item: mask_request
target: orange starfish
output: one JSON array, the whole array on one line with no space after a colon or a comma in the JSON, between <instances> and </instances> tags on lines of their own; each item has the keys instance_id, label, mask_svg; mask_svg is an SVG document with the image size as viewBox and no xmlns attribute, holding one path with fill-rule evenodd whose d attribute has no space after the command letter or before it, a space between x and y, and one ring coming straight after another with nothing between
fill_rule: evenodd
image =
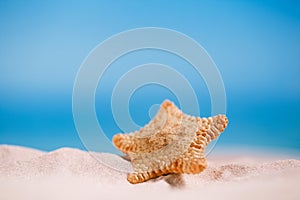
<instances>
[{"instance_id":1,"label":"orange starfish","mask_svg":"<svg viewBox=\"0 0 300 200\"><path fill-rule=\"evenodd\" d=\"M113 137L113 142L116 148L127 155L131 161L135 173L128 174L127 180L133 184L144 182L150 179L165 175L174 173L179 174L185 173L190 174L196 174L202 172L207 166L205 155L205 149L208 144L219 136L224 130L229 122L225 115L218 115L213 117L205 118L195 117L182 113L171 101L165 100L162 105L156 116L143 128L137 131L127 134L118 134Z\"/></svg>"}]
</instances>

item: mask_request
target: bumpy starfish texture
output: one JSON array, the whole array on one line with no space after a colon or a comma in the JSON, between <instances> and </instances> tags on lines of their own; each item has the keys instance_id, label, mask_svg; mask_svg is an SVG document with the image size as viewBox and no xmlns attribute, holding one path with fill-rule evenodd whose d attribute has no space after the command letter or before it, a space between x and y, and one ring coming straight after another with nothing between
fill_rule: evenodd
<instances>
[{"instance_id":1,"label":"bumpy starfish texture","mask_svg":"<svg viewBox=\"0 0 300 200\"><path fill-rule=\"evenodd\" d=\"M174 173L179 174L185 173L188 174L194 174L201 173L207 166L205 155L205 149L208 144L219 136L224 130L229 122L225 115L218 115L213 117L205 118L195 117L182 113L171 101L165 100L162 105L156 116L143 128L137 131L127 134L118 134L113 137L113 142L116 148L127 155L131 161L133 167L134 173L128 174L127 179L132 184L140 183L160 176Z\"/></svg>"}]
</instances>

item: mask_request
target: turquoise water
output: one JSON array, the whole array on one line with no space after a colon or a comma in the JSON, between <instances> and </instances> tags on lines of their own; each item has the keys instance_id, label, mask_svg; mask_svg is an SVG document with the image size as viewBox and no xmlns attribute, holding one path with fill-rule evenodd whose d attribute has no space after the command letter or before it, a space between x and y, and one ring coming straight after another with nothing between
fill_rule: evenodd
<instances>
[{"instance_id":1,"label":"turquoise water","mask_svg":"<svg viewBox=\"0 0 300 200\"><path fill-rule=\"evenodd\" d=\"M242 97L237 101L231 100L229 95L228 99L227 115L229 119L229 125L218 141L217 145L225 147L243 146L258 148L279 148L296 151L300 150L299 121L298 114L300 110L299 103L295 101L280 99L274 100L264 99L250 101L246 101L247 97ZM53 103L46 99L39 99L38 102L32 102L20 105L19 101L13 102L11 101L7 102L5 107L1 107L0 143L7 144L22 145L47 150L52 150L64 146L74 147L84 149L76 130L73 122L71 106L71 99ZM107 113L98 114L99 121L108 138L121 131L115 123L110 111L105 112ZM133 119L142 126L150 120L147 108L143 103L130 106ZM209 113L203 113L204 116L209 116ZM150 92L145 89L146 94ZM135 100L139 100L138 95Z\"/></svg>"}]
</instances>

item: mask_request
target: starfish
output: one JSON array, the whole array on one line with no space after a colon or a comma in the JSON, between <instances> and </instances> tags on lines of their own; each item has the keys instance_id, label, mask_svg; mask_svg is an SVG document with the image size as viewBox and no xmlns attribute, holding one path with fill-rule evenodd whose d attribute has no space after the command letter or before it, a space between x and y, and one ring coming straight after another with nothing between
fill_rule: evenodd
<instances>
[{"instance_id":1,"label":"starfish","mask_svg":"<svg viewBox=\"0 0 300 200\"><path fill-rule=\"evenodd\" d=\"M144 127L137 131L127 134L116 134L113 138L114 146L119 150L128 156L133 167L134 173L128 173L127 180L133 184L141 183L154 178L169 174L197 174L202 172L207 166L205 155L206 146L213 140L217 138L224 130L229 122L225 115L219 115L212 117L205 118L195 117L185 114L175 106L172 102L165 100L162 104L156 116Z\"/></svg>"}]
</instances>

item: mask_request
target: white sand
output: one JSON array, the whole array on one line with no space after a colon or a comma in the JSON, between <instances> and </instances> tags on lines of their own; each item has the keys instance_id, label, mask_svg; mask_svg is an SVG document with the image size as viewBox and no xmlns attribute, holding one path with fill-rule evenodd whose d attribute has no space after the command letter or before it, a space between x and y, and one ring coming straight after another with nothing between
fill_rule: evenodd
<instances>
[{"instance_id":1,"label":"white sand","mask_svg":"<svg viewBox=\"0 0 300 200\"><path fill-rule=\"evenodd\" d=\"M246 156L231 156L222 155L222 157L212 156L208 158L208 167L202 174L196 175L185 175L181 177L168 176L159 179L136 185L132 185L126 181L126 172L121 172L104 165L88 153L80 150L67 148L59 149L50 153L46 153L22 147L1 145L0 148L0 200L27 199L88 199L86 200L115 199L119 198L126 199L199 199L300 199L300 161L295 159L286 159L274 160L274 158L265 160L260 157ZM101 158L108 160L114 164L115 168L123 169L126 171L130 170L130 163L117 156L109 154L96 154Z\"/></svg>"}]
</instances>

